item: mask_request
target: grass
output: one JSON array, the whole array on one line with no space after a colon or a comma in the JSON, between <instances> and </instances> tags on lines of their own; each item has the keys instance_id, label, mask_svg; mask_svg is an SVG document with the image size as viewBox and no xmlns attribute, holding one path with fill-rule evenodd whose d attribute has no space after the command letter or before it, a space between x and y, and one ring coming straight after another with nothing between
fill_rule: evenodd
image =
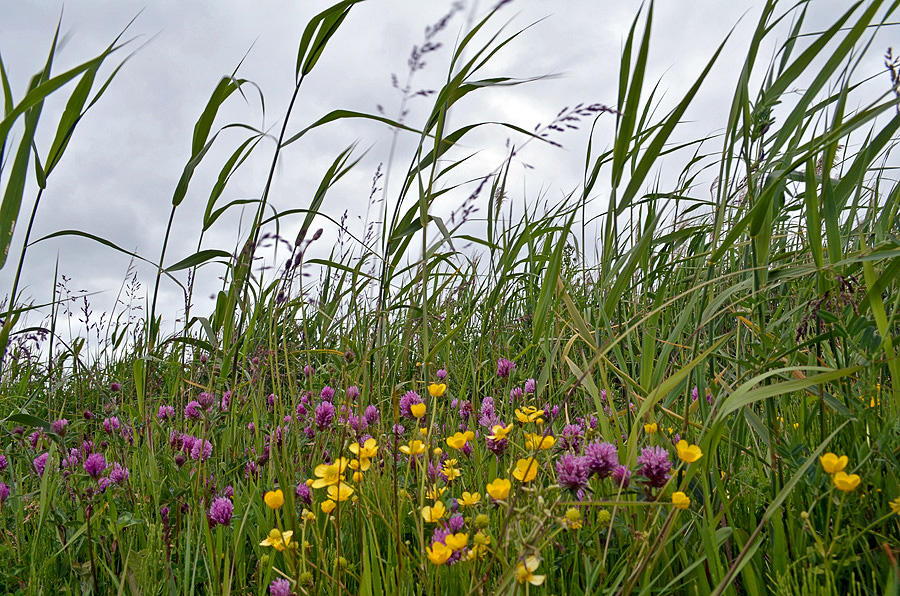
<instances>
[{"instance_id":1,"label":"grass","mask_svg":"<svg viewBox=\"0 0 900 596\"><path fill-rule=\"evenodd\" d=\"M461 34L429 114L420 122L406 122L404 106L415 93L408 82L399 118L337 110L300 129L289 106L275 139L244 123L217 124L219 108L253 84L235 74L222 78L194 127L191 155L174 193L158 261L129 252L158 271L144 312L130 307L106 315L103 334L66 340L63 331L76 316L64 276L43 308L27 305L18 290L35 215L70 138L124 63L100 70L122 52L121 36L91 62L54 75L55 41L46 64L17 101L3 67L1 248L8 253L31 174L39 186L0 333L2 422L0 584L5 593L140 594L896 594L900 585L900 453L897 374L898 187L891 177L900 113L900 68L888 53L883 88L875 99L858 68L879 28L891 26L897 3L854 3L828 30L809 31L803 26L810 2L764 4L720 136L682 141L676 131L720 54L716 53L668 113L658 113L658 90L645 81L652 31L652 2L636 17L622 50L616 106L575 106L535 132L505 122L452 127L449 115L466 96L529 81L481 74L496 54L515 47L518 35L497 26L499 6ZM369 224L361 238L344 227L328 258L311 257L325 196L361 159L354 145L337 155L305 208L269 214L269 192L285 147L338 120L377 120L419 141L405 161L395 149L373 179ZM513 147L505 164L472 180L458 178L469 157L461 141L479 127L500 127L524 143L554 143L565 126L592 125L583 186L555 205L532 204L517 220L503 212ZM204 234L231 208L251 207L250 229L234 249L208 248L200 235L196 254L167 266L168 233L199 163L233 136L218 136L225 129L245 136L228 148L203 219ZM189 311L183 330L165 337L157 297L161 283L178 283L190 299L198 269L216 269L224 279L212 312ZM296 99L357 2L346 0L313 17L301 37L293 86ZM228 183L249 158L271 150L268 180L254 199L230 199ZM34 144L45 98L70 93L50 148ZM270 241L291 247L277 270L259 273L251 265ZM410 82L451 18L434 25L410 63ZM684 166L671 188L654 181L663 161ZM433 206L463 198L449 222L434 215ZM760 49L788 31L769 63L761 63ZM120 293L139 302L136 277L130 275ZM63 230L42 240L76 234L130 252L80 230ZM586 215L599 194L609 203L592 222ZM302 230L296 239L276 236L288 221ZM715 172L710 198L697 183ZM47 313L40 326L24 323L34 313ZM615 129L610 143L598 133L605 126Z\"/></svg>"}]
</instances>

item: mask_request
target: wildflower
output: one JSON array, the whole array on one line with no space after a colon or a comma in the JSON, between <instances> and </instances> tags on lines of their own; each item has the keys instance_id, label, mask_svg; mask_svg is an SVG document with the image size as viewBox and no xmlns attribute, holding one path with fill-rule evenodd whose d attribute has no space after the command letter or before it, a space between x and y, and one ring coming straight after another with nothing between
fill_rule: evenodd
<instances>
[{"instance_id":1,"label":"wildflower","mask_svg":"<svg viewBox=\"0 0 900 596\"><path fill-rule=\"evenodd\" d=\"M295 490L295 494L298 499L308 505L312 504L312 493L309 486L304 483L300 483L302 484L298 484Z\"/></svg>"},{"instance_id":2,"label":"wildflower","mask_svg":"<svg viewBox=\"0 0 900 596\"><path fill-rule=\"evenodd\" d=\"M373 405L369 405L366 409L364 415L365 421L370 425L374 425L378 423L380 416L379 412L377 407Z\"/></svg>"},{"instance_id":3,"label":"wildflower","mask_svg":"<svg viewBox=\"0 0 900 596\"><path fill-rule=\"evenodd\" d=\"M497 362L497 376L501 378L506 378L515 370L516 366L514 362L504 358L500 358Z\"/></svg>"},{"instance_id":4,"label":"wildflower","mask_svg":"<svg viewBox=\"0 0 900 596\"><path fill-rule=\"evenodd\" d=\"M519 459L513 472L513 476L520 481L524 483L530 482L532 480L536 477L538 470L538 462L533 458L529 458L525 459Z\"/></svg>"},{"instance_id":5,"label":"wildflower","mask_svg":"<svg viewBox=\"0 0 900 596\"><path fill-rule=\"evenodd\" d=\"M445 545L454 551L458 551L464 549L468 543L468 533L456 533L448 535L445 539Z\"/></svg>"},{"instance_id":6,"label":"wildflower","mask_svg":"<svg viewBox=\"0 0 900 596\"><path fill-rule=\"evenodd\" d=\"M675 507L679 509L684 510L688 508L691 502L690 498L683 492L679 491L672 494L672 502Z\"/></svg>"},{"instance_id":7,"label":"wildflower","mask_svg":"<svg viewBox=\"0 0 900 596\"><path fill-rule=\"evenodd\" d=\"M110 385L110 389L112 392L116 392L120 391L121 386L120 383L116 382L112 382Z\"/></svg>"},{"instance_id":8,"label":"wildflower","mask_svg":"<svg viewBox=\"0 0 900 596\"><path fill-rule=\"evenodd\" d=\"M487 484L486 490L491 497L496 500L501 500L506 499L510 491L511 485L510 480L497 478L492 482Z\"/></svg>"},{"instance_id":9,"label":"wildflower","mask_svg":"<svg viewBox=\"0 0 900 596\"><path fill-rule=\"evenodd\" d=\"M889 502L890 507L893 513L900 515L900 497L898 497L894 499L895 500Z\"/></svg>"},{"instance_id":10,"label":"wildflower","mask_svg":"<svg viewBox=\"0 0 900 596\"><path fill-rule=\"evenodd\" d=\"M457 478L461 477L461 471L456 467L459 462L455 459L448 459L445 463L442 469L443 474L447 477L447 482L451 482Z\"/></svg>"},{"instance_id":11,"label":"wildflower","mask_svg":"<svg viewBox=\"0 0 900 596\"><path fill-rule=\"evenodd\" d=\"M440 542L436 542L426 548L426 554L429 560L434 564L439 566L445 564L453 553L452 549Z\"/></svg>"},{"instance_id":12,"label":"wildflower","mask_svg":"<svg viewBox=\"0 0 900 596\"><path fill-rule=\"evenodd\" d=\"M335 394L335 390L330 386L326 385L321 389L320 396L323 401L332 402Z\"/></svg>"},{"instance_id":13,"label":"wildflower","mask_svg":"<svg viewBox=\"0 0 900 596\"><path fill-rule=\"evenodd\" d=\"M842 471L838 471L833 477L835 487L844 492L847 493L854 491L860 483L860 476L856 474L849 475Z\"/></svg>"},{"instance_id":14,"label":"wildflower","mask_svg":"<svg viewBox=\"0 0 900 596\"><path fill-rule=\"evenodd\" d=\"M112 482L118 485L122 484L130 477L130 473L128 468L123 466L118 463L114 463L110 472L109 477Z\"/></svg>"},{"instance_id":15,"label":"wildflower","mask_svg":"<svg viewBox=\"0 0 900 596\"><path fill-rule=\"evenodd\" d=\"M289 580L281 578L274 579L270 585L269 590L270 596L290 596L291 592L291 585Z\"/></svg>"},{"instance_id":16,"label":"wildflower","mask_svg":"<svg viewBox=\"0 0 900 596\"><path fill-rule=\"evenodd\" d=\"M196 400L192 400L184 407L184 415L186 419L196 420L200 418L201 416L200 408L202 407L200 403Z\"/></svg>"},{"instance_id":17,"label":"wildflower","mask_svg":"<svg viewBox=\"0 0 900 596\"><path fill-rule=\"evenodd\" d=\"M433 383L428 386L428 392L432 397L437 398L443 396L446 390L446 385L442 383L440 384L435 384Z\"/></svg>"},{"instance_id":18,"label":"wildflower","mask_svg":"<svg viewBox=\"0 0 900 596\"><path fill-rule=\"evenodd\" d=\"M5 455L1 454L0 455L0 471L3 471L7 469L8 465L8 461Z\"/></svg>"},{"instance_id":19,"label":"wildflower","mask_svg":"<svg viewBox=\"0 0 900 596\"><path fill-rule=\"evenodd\" d=\"M551 449L556 442L556 438L551 435L543 435L540 433L525 433L525 446L527 450L534 451Z\"/></svg>"},{"instance_id":20,"label":"wildflower","mask_svg":"<svg viewBox=\"0 0 900 596\"><path fill-rule=\"evenodd\" d=\"M446 439L447 445L454 449L459 450L463 449L466 445L468 441L473 440L475 436L473 431L468 431L464 432L458 432Z\"/></svg>"},{"instance_id":21,"label":"wildflower","mask_svg":"<svg viewBox=\"0 0 900 596\"><path fill-rule=\"evenodd\" d=\"M103 454L97 453L93 453L88 455L83 465L84 470L94 479L98 478L106 469L107 465Z\"/></svg>"},{"instance_id":22,"label":"wildflower","mask_svg":"<svg viewBox=\"0 0 900 596\"><path fill-rule=\"evenodd\" d=\"M47 461L49 457L49 452L46 452L36 457L33 461L33 465L39 476L43 476L46 466Z\"/></svg>"},{"instance_id":23,"label":"wildflower","mask_svg":"<svg viewBox=\"0 0 900 596\"><path fill-rule=\"evenodd\" d=\"M197 439L194 443L190 453L191 459L205 461L211 457L213 447L210 441Z\"/></svg>"},{"instance_id":24,"label":"wildflower","mask_svg":"<svg viewBox=\"0 0 900 596\"><path fill-rule=\"evenodd\" d=\"M442 368L436 372L436 376L438 380L443 382L447 379L448 373L446 369Z\"/></svg>"},{"instance_id":25,"label":"wildflower","mask_svg":"<svg viewBox=\"0 0 900 596\"><path fill-rule=\"evenodd\" d=\"M441 519L446 512L446 509L442 502L438 501L432 506L424 506L421 511L422 518L427 522L431 523L435 523Z\"/></svg>"},{"instance_id":26,"label":"wildflower","mask_svg":"<svg viewBox=\"0 0 900 596\"><path fill-rule=\"evenodd\" d=\"M501 424L496 424L491 427L492 434L487 436L487 438L498 442L506 439L508 434L512 431L513 425L511 424L505 427Z\"/></svg>"},{"instance_id":27,"label":"wildflower","mask_svg":"<svg viewBox=\"0 0 900 596\"><path fill-rule=\"evenodd\" d=\"M321 503L320 507L323 513L330 514L336 507L336 502L329 499Z\"/></svg>"},{"instance_id":28,"label":"wildflower","mask_svg":"<svg viewBox=\"0 0 900 596\"><path fill-rule=\"evenodd\" d=\"M358 443L351 444L349 448L351 452L358 456L359 460L359 469L363 471L370 469L370 460L376 456L378 448L376 440L373 438L369 438L364 442L362 446Z\"/></svg>"},{"instance_id":29,"label":"wildflower","mask_svg":"<svg viewBox=\"0 0 900 596\"><path fill-rule=\"evenodd\" d=\"M314 472L318 478L312 482L311 487L316 489L340 483L343 479L343 475L349 463L346 458L340 457L332 465L322 464L315 467Z\"/></svg>"},{"instance_id":30,"label":"wildflower","mask_svg":"<svg viewBox=\"0 0 900 596\"><path fill-rule=\"evenodd\" d=\"M584 454L585 462L590 473L595 474L602 478L608 477L618 465L618 457L616 447L610 443L595 441L585 446Z\"/></svg>"},{"instance_id":31,"label":"wildflower","mask_svg":"<svg viewBox=\"0 0 900 596\"><path fill-rule=\"evenodd\" d=\"M66 428L68 424L68 420L63 418L55 421L51 424L51 430L60 437L65 436L66 432Z\"/></svg>"},{"instance_id":32,"label":"wildflower","mask_svg":"<svg viewBox=\"0 0 900 596\"><path fill-rule=\"evenodd\" d=\"M458 505L464 507L477 505L481 499L479 492L471 493L465 490L462 495L462 498L458 498L457 501ZM897 499L900 501L900 498Z\"/></svg>"},{"instance_id":33,"label":"wildflower","mask_svg":"<svg viewBox=\"0 0 900 596\"><path fill-rule=\"evenodd\" d=\"M668 482L671 465L668 459L669 454L667 450L658 446L644 447L636 462L642 466L639 470L638 473L646 478L650 486L657 488L664 486Z\"/></svg>"},{"instance_id":34,"label":"wildflower","mask_svg":"<svg viewBox=\"0 0 900 596\"><path fill-rule=\"evenodd\" d=\"M120 429L120 420L115 416L106 418L103 422L103 427L106 433L111 433Z\"/></svg>"},{"instance_id":35,"label":"wildflower","mask_svg":"<svg viewBox=\"0 0 900 596\"><path fill-rule=\"evenodd\" d=\"M515 572L516 579L520 584L527 582L533 585L541 585L545 579L545 575L536 575L533 573L538 567L540 563L540 559L533 555L526 558L525 560L518 563Z\"/></svg>"},{"instance_id":36,"label":"wildflower","mask_svg":"<svg viewBox=\"0 0 900 596\"><path fill-rule=\"evenodd\" d=\"M8 486L4 483L0 481L0 505L2 505L8 498L10 494L10 490Z\"/></svg>"},{"instance_id":37,"label":"wildflower","mask_svg":"<svg viewBox=\"0 0 900 596\"><path fill-rule=\"evenodd\" d=\"M580 529L582 526L581 515L579 510L575 507L571 507L566 510L564 517L562 519L562 523L565 528L573 530Z\"/></svg>"},{"instance_id":38,"label":"wildflower","mask_svg":"<svg viewBox=\"0 0 900 596\"><path fill-rule=\"evenodd\" d=\"M410 406L410 412L414 418L419 419L423 418L426 413L426 405L423 403L418 403Z\"/></svg>"},{"instance_id":39,"label":"wildflower","mask_svg":"<svg viewBox=\"0 0 900 596\"><path fill-rule=\"evenodd\" d=\"M310 522L315 521L315 514L308 510L309 509L304 508L301 513L300 517L302 521L306 522Z\"/></svg>"},{"instance_id":40,"label":"wildflower","mask_svg":"<svg viewBox=\"0 0 900 596\"><path fill-rule=\"evenodd\" d=\"M524 388L524 393L528 394L532 394L535 392L536 384L535 379L530 378L525 381Z\"/></svg>"},{"instance_id":41,"label":"wildflower","mask_svg":"<svg viewBox=\"0 0 900 596\"><path fill-rule=\"evenodd\" d=\"M844 470L848 463L849 459L846 455L838 457L836 454L830 452L820 457L820 462L825 472L829 474L835 474Z\"/></svg>"},{"instance_id":42,"label":"wildflower","mask_svg":"<svg viewBox=\"0 0 900 596\"><path fill-rule=\"evenodd\" d=\"M655 421L654 423L645 424L644 427L645 432L649 434L654 434L658 432L658 425Z\"/></svg>"},{"instance_id":43,"label":"wildflower","mask_svg":"<svg viewBox=\"0 0 900 596\"><path fill-rule=\"evenodd\" d=\"M284 551L286 547L290 544L290 540L293 534L292 530L283 532L276 528L273 528L268 534L267 538L259 544L261 546L268 547L270 546L279 551Z\"/></svg>"},{"instance_id":44,"label":"wildflower","mask_svg":"<svg viewBox=\"0 0 900 596\"><path fill-rule=\"evenodd\" d=\"M320 431L326 430L331 423L335 414L335 409L333 403L326 401L322 401L315 409L315 419L316 425Z\"/></svg>"},{"instance_id":45,"label":"wildflower","mask_svg":"<svg viewBox=\"0 0 900 596\"><path fill-rule=\"evenodd\" d=\"M613 470L611 474L611 478L617 487L625 488L629 486L631 477L631 471L626 466L619 464Z\"/></svg>"},{"instance_id":46,"label":"wildflower","mask_svg":"<svg viewBox=\"0 0 900 596\"><path fill-rule=\"evenodd\" d=\"M233 504L231 500L225 497L216 497L213 501L208 513L208 519L211 526L216 524L223 525L228 525L231 520L233 512Z\"/></svg>"},{"instance_id":47,"label":"wildflower","mask_svg":"<svg viewBox=\"0 0 900 596\"><path fill-rule=\"evenodd\" d=\"M538 421L543 414L543 410L537 408L533 406L527 406L521 409L517 408L515 414L518 420L523 424Z\"/></svg>"},{"instance_id":48,"label":"wildflower","mask_svg":"<svg viewBox=\"0 0 900 596\"><path fill-rule=\"evenodd\" d=\"M693 444L689 445L686 440L681 439L676 445L676 450L679 458L686 463L693 463L699 460L703 455L699 446Z\"/></svg>"},{"instance_id":49,"label":"wildflower","mask_svg":"<svg viewBox=\"0 0 900 596\"><path fill-rule=\"evenodd\" d=\"M340 484L328 486L327 491L328 498L334 501L341 502L346 500L354 493L354 489L348 485L343 483L338 483Z\"/></svg>"},{"instance_id":50,"label":"wildflower","mask_svg":"<svg viewBox=\"0 0 900 596\"><path fill-rule=\"evenodd\" d=\"M560 486L569 490L577 494L581 499L581 494L587 488L589 477L589 471L584 457L577 457L571 454L566 454L559 459L556 464L556 470Z\"/></svg>"},{"instance_id":51,"label":"wildflower","mask_svg":"<svg viewBox=\"0 0 900 596\"><path fill-rule=\"evenodd\" d=\"M348 399L352 401L356 401L360 394L359 388L355 385L350 385L346 390L346 394Z\"/></svg>"},{"instance_id":52,"label":"wildflower","mask_svg":"<svg viewBox=\"0 0 900 596\"><path fill-rule=\"evenodd\" d=\"M399 404L400 411L402 415L408 418L418 418L412 413L411 406L424 403L420 395L414 391L409 391L401 397Z\"/></svg>"},{"instance_id":53,"label":"wildflower","mask_svg":"<svg viewBox=\"0 0 900 596\"><path fill-rule=\"evenodd\" d=\"M599 526L603 527L607 526L610 522L612 517L609 511L605 509L600 509L597 514L597 522Z\"/></svg>"},{"instance_id":54,"label":"wildflower","mask_svg":"<svg viewBox=\"0 0 900 596\"><path fill-rule=\"evenodd\" d=\"M274 510L279 508L283 505L284 501L283 493L281 489L278 489L274 491L269 491L265 493L264 498L265 503L269 508Z\"/></svg>"},{"instance_id":55,"label":"wildflower","mask_svg":"<svg viewBox=\"0 0 900 596\"><path fill-rule=\"evenodd\" d=\"M425 445L422 441L418 440L412 440L406 445L400 445L399 450L405 454L410 455L417 455L423 453L426 449Z\"/></svg>"},{"instance_id":56,"label":"wildflower","mask_svg":"<svg viewBox=\"0 0 900 596\"><path fill-rule=\"evenodd\" d=\"M171 406L161 405L158 410L157 416L160 421L165 421L174 417L174 408Z\"/></svg>"},{"instance_id":57,"label":"wildflower","mask_svg":"<svg viewBox=\"0 0 900 596\"><path fill-rule=\"evenodd\" d=\"M447 488L443 487L432 486L432 487L427 489L426 493L426 497L431 500L436 501L446 492Z\"/></svg>"}]
</instances>

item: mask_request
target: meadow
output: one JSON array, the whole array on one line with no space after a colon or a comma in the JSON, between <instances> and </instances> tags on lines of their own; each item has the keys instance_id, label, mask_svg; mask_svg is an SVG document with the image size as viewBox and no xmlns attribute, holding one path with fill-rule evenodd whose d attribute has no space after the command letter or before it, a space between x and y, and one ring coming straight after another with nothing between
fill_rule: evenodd
<instances>
[{"instance_id":1,"label":"meadow","mask_svg":"<svg viewBox=\"0 0 900 596\"><path fill-rule=\"evenodd\" d=\"M81 230L61 231L153 265L143 309L110 312L100 345L62 333L76 313L61 277L57 293L36 305L20 293L33 221L54 189L52 175L83 117L116 79L128 48L121 36L93 59L63 73L54 71L55 39L45 66L23 90L1 69L5 110L0 126L0 265L17 271L2 312L0 387L0 592L11 594L372 595L380 594L865 595L900 593L900 391L892 384L900 369L893 337L900 313L900 188L894 180L900 111L900 63L871 37L896 19L900 2L855 2L825 30L807 30L804 19L817 2L763 2L744 63L733 65L733 102L715 137L679 139L681 122L720 56L714 53L670 111L658 110L661 87L645 78L653 37L653 2L636 15L622 49L615 105L572 105L535 131L493 122L518 139L504 164L469 181L456 177L472 151L462 145L488 122L454 128L449 117L461 100L527 81L482 74L493 59L517 46L519 32L504 30L503 1L454 40L442 22L430 27L408 66L413 76L438 42L453 46L443 86L427 97L432 107L421 122L338 109L301 128L290 106L272 132L219 118L221 106L257 89L238 75L223 76L195 123L191 152L168 206L169 229L211 148L231 143L205 195L204 233L232 209L249 209L245 233L237 247L208 247L200 235L195 254L172 263L167 232L158 257L142 256ZM334 240L321 231L326 198L360 160L354 146L336 155L304 207L272 214L267 201L285 152L314 130L362 120L378 121L418 141L410 156L392 155L373 180L370 223L361 235L346 228L326 259L312 249ZM508 165L524 142L557 143L563 130L608 126L614 136L590 135L582 185L556 204L538 201L516 218L508 216ZM299 40L292 92L297 97L360 0L342 0L311 19ZM179 284L191 303L197 271L211 269L222 277L211 312L189 307L180 332L163 332L160 285ZM269 164L267 181L253 200L231 196L229 184L248 160L262 154ZM265 273L255 261L272 242L287 247ZM45 100L63 94L66 108L53 120L41 119ZM862 58L886 52L881 72L857 72ZM436 203L458 203L453 220L433 215ZM678 173L665 188L658 173L663 161ZM40 126L56 131L48 147L35 143ZM379 193L388 177L401 183L397 194ZM599 200L603 212L590 223L584 215ZM761 52L777 33L781 39L773 56ZM283 239L289 221L300 234Z\"/></svg>"}]
</instances>

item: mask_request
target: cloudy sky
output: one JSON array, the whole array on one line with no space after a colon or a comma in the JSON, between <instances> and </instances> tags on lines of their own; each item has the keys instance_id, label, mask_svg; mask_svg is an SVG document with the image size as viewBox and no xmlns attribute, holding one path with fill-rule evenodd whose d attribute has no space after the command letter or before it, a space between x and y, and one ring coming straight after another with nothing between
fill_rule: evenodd
<instances>
[{"instance_id":1,"label":"cloudy sky","mask_svg":"<svg viewBox=\"0 0 900 596\"><path fill-rule=\"evenodd\" d=\"M63 229L77 229L101 236L153 260L158 258L174 189L190 152L193 125L220 77L232 73L243 58L238 75L254 82L265 96L264 116L257 97L231 98L216 123L242 122L277 132L291 93L298 40L308 19L331 3L324 0L187 2L168 0L80 0L76 2L0 0L0 53L18 100L32 75L43 65L59 15L66 41L57 58L56 73L95 56L137 15L124 37L136 39L128 48L138 49L76 131L62 164L52 174L35 222L32 239ZM510 89L484 91L465 101L453 122L504 120L528 129L551 120L561 108L581 102L615 105L619 52L641 3L635 0L513 0L497 14L492 31L507 21L509 32L534 24L492 62L487 74L526 77L553 74L560 76ZM400 98L391 83L393 73L404 80L411 47L422 42L425 28L451 9L449 0L367 0L353 9L304 87L289 126L294 132L337 107L373 113L381 105L389 117L396 116ZM663 0L656 3L649 81L662 80L663 109L693 82L719 43L735 28L724 53L687 118L683 139L719 132L763 0L699 1ZM385 126L357 121L339 123L311 134L284 152L270 202L280 210L305 207L325 170L340 151L356 141L365 158L329 195L324 210L337 219L347 210L349 226L360 231L376 167L388 160L391 136ZM129 258L83 239L54 239L30 247L25 264L23 297L42 303L49 297L55 268L72 279L69 289L101 292L90 299L96 312L109 311L125 276ZM511 172L513 202L558 201L579 187L587 138L584 129L557 137L563 149L530 144L519 156L520 162ZM195 251L208 193L222 163L242 137L224 135L221 152L209 154L177 212L166 264L174 263ZM436 88L446 75L450 50L469 20L482 17L493 2L470 0L437 38L445 47L429 55L427 68L413 81L414 88ZM274 147L266 143L226 191L224 200L259 196ZM466 150L479 153L474 163L485 173L503 162L507 132L496 128L467 140ZM222 219L204 236L203 247L232 251L245 233L237 210ZM8 263L0 273L0 288L8 293L36 189L29 187ZM812 0L808 29L827 26L848 6L846 0ZM71 86L46 106L37 147L47 151L56 120ZM209 269L194 303L200 314L208 313L220 270ZM173 284L165 284L161 308L170 322L184 309L180 293ZM428 99L416 98L407 121L414 127L429 107ZM408 165L411 140L402 140L395 166L400 171ZM329 252L337 230L323 222L326 232L315 250ZM153 269L142 265L137 270L145 293L152 287ZM436 204L434 212L447 216L462 198ZM295 236L300 220L290 220L282 231L286 237ZM878 72L880 49L863 72ZM604 189L598 186L598 210L604 201ZM600 149L608 142L596 137Z\"/></svg>"}]
</instances>

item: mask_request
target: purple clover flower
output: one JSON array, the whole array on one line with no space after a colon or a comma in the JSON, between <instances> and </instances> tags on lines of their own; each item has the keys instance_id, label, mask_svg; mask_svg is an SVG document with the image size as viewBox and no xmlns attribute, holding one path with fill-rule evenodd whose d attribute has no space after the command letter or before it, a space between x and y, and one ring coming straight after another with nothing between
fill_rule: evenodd
<instances>
[{"instance_id":1,"label":"purple clover flower","mask_svg":"<svg viewBox=\"0 0 900 596\"><path fill-rule=\"evenodd\" d=\"M210 408L214 405L216 400L215 396L211 393L207 392L201 392L198 396L197 401L202 408L206 410Z\"/></svg>"},{"instance_id":2,"label":"purple clover flower","mask_svg":"<svg viewBox=\"0 0 900 596\"><path fill-rule=\"evenodd\" d=\"M368 425L377 425L380 419L380 414L377 407L373 405L369 405L366 409L364 415L366 421Z\"/></svg>"},{"instance_id":3,"label":"purple clover flower","mask_svg":"<svg viewBox=\"0 0 900 596\"><path fill-rule=\"evenodd\" d=\"M112 468L109 475L110 480L114 483L118 485L122 485L129 477L130 473L128 468L123 466L118 463L113 463Z\"/></svg>"},{"instance_id":4,"label":"purple clover flower","mask_svg":"<svg viewBox=\"0 0 900 596\"><path fill-rule=\"evenodd\" d=\"M641 466L637 472L646 478L650 487L659 488L666 484L670 476L671 464L669 461L669 452L665 448L658 446L651 446L643 448L636 462Z\"/></svg>"},{"instance_id":5,"label":"purple clover flower","mask_svg":"<svg viewBox=\"0 0 900 596\"><path fill-rule=\"evenodd\" d=\"M51 424L51 430L60 437L65 436L68 423L67 419L63 418L55 421Z\"/></svg>"},{"instance_id":6,"label":"purple clover flower","mask_svg":"<svg viewBox=\"0 0 900 596\"><path fill-rule=\"evenodd\" d=\"M198 401L192 400L185 406L184 413L185 418L193 420L199 419L201 416L200 410L202 406Z\"/></svg>"},{"instance_id":7,"label":"purple clover flower","mask_svg":"<svg viewBox=\"0 0 900 596\"><path fill-rule=\"evenodd\" d=\"M10 490L8 486L4 483L0 481L0 504L3 504L8 498L10 494Z\"/></svg>"},{"instance_id":8,"label":"purple clover flower","mask_svg":"<svg viewBox=\"0 0 900 596\"><path fill-rule=\"evenodd\" d=\"M331 424L336 412L332 403L327 401L323 401L315 408L315 422L319 430L324 431Z\"/></svg>"},{"instance_id":9,"label":"purple clover flower","mask_svg":"<svg viewBox=\"0 0 900 596\"><path fill-rule=\"evenodd\" d=\"M230 499L226 497L218 497L213 500L208 513L208 518L210 526L219 525L228 525L231 520L233 512L233 505Z\"/></svg>"},{"instance_id":10,"label":"purple clover flower","mask_svg":"<svg viewBox=\"0 0 900 596\"><path fill-rule=\"evenodd\" d=\"M565 454L556 462L556 470L560 486L569 490L576 494L579 499L583 498L585 489L587 488L589 477L589 470L585 457L578 457L572 454Z\"/></svg>"},{"instance_id":11,"label":"purple clover flower","mask_svg":"<svg viewBox=\"0 0 900 596\"><path fill-rule=\"evenodd\" d=\"M291 586L289 580L281 578L278 578L273 580L269 587L270 596L291 596Z\"/></svg>"},{"instance_id":12,"label":"purple clover flower","mask_svg":"<svg viewBox=\"0 0 900 596\"><path fill-rule=\"evenodd\" d=\"M609 477L618 465L618 457L616 448L612 443L596 441L589 444L585 447L585 456L588 469L591 474L595 474L602 479Z\"/></svg>"},{"instance_id":13,"label":"purple clover flower","mask_svg":"<svg viewBox=\"0 0 900 596\"><path fill-rule=\"evenodd\" d=\"M174 417L174 408L169 405L160 405L158 410L157 417L160 421L166 421Z\"/></svg>"},{"instance_id":14,"label":"purple clover flower","mask_svg":"<svg viewBox=\"0 0 900 596\"><path fill-rule=\"evenodd\" d=\"M352 385L346 389L346 394L348 399L355 401L359 397L360 393L358 386Z\"/></svg>"},{"instance_id":15,"label":"purple clover flower","mask_svg":"<svg viewBox=\"0 0 900 596\"><path fill-rule=\"evenodd\" d=\"M43 476L46 466L47 461L49 457L49 452L45 452L34 459L32 463L39 476Z\"/></svg>"},{"instance_id":16,"label":"purple clover flower","mask_svg":"<svg viewBox=\"0 0 900 596\"><path fill-rule=\"evenodd\" d=\"M93 478L96 479L104 472L107 466L104 456L100 453L93 453L88 455L83 465L84 470Z\"/></svg>"},{"instance_id":17,"label":"purple clover flower","mask_svg":"<svg viewBox=\"0 0 900 596\"><path fill-rule=\"evenodd\" d=\"M612 470L611 478L616 486L617 487L627 488L629 486L631 477L631 472L626 466L619 464Z\"/></svg>"},{"instance_id":18,"label":"purple clover flower","mask_svg":"<svg viewBox=\"0 0 900 596\"><path fill-rule=\"evenodd\" d=\"M515 371L516 366L514 362L505 358L500 358L497 362L497 376L501 378L508 378L514 369Z\"/></svg>"},{"instance_id":19,"label":"purple clover flower","mask_svg":"<svg viewBox=\"0 0 900 596\"><path fill-rule=\"evenodd\" d=\"M312 492L309 486L308 487L305 483L301 483L297 485L295 492L297 499L298 499L307 505L311 505L312 501Z\"/></svg>"},{"instance_id":20,"label":"purple clover flower","mask_svg":"<svg viewBox=\"0 0 900 596\"><path fill-rule=\"evenodd\" d=\"M436 378L440 381L445 381L448 375L448 373L446 369L442 368L436 372Z\"/></svg>"},{"instance_id":21,"label":"purple clover flower","mask_svg":"<svg viewBox=\"0 0 900 596\"><path fill-rule=\"evenodd\" d=\"M524 385L524 392L527 394L534 394L536 389L536 384L535 379L529 377L526 381Z\"/></svg>"},{"instance_id":22,"label":"purple clover flower","mask_svg":"<svg viewBox=\"0 0 900 596\"><path fill-rule=\"evenodd\" d=\"M323 401L327 401L332 402L335 394L335 390L331 387L326 385L322 389L320 393L320 397Z\"/></svg>"}]
</instances>

